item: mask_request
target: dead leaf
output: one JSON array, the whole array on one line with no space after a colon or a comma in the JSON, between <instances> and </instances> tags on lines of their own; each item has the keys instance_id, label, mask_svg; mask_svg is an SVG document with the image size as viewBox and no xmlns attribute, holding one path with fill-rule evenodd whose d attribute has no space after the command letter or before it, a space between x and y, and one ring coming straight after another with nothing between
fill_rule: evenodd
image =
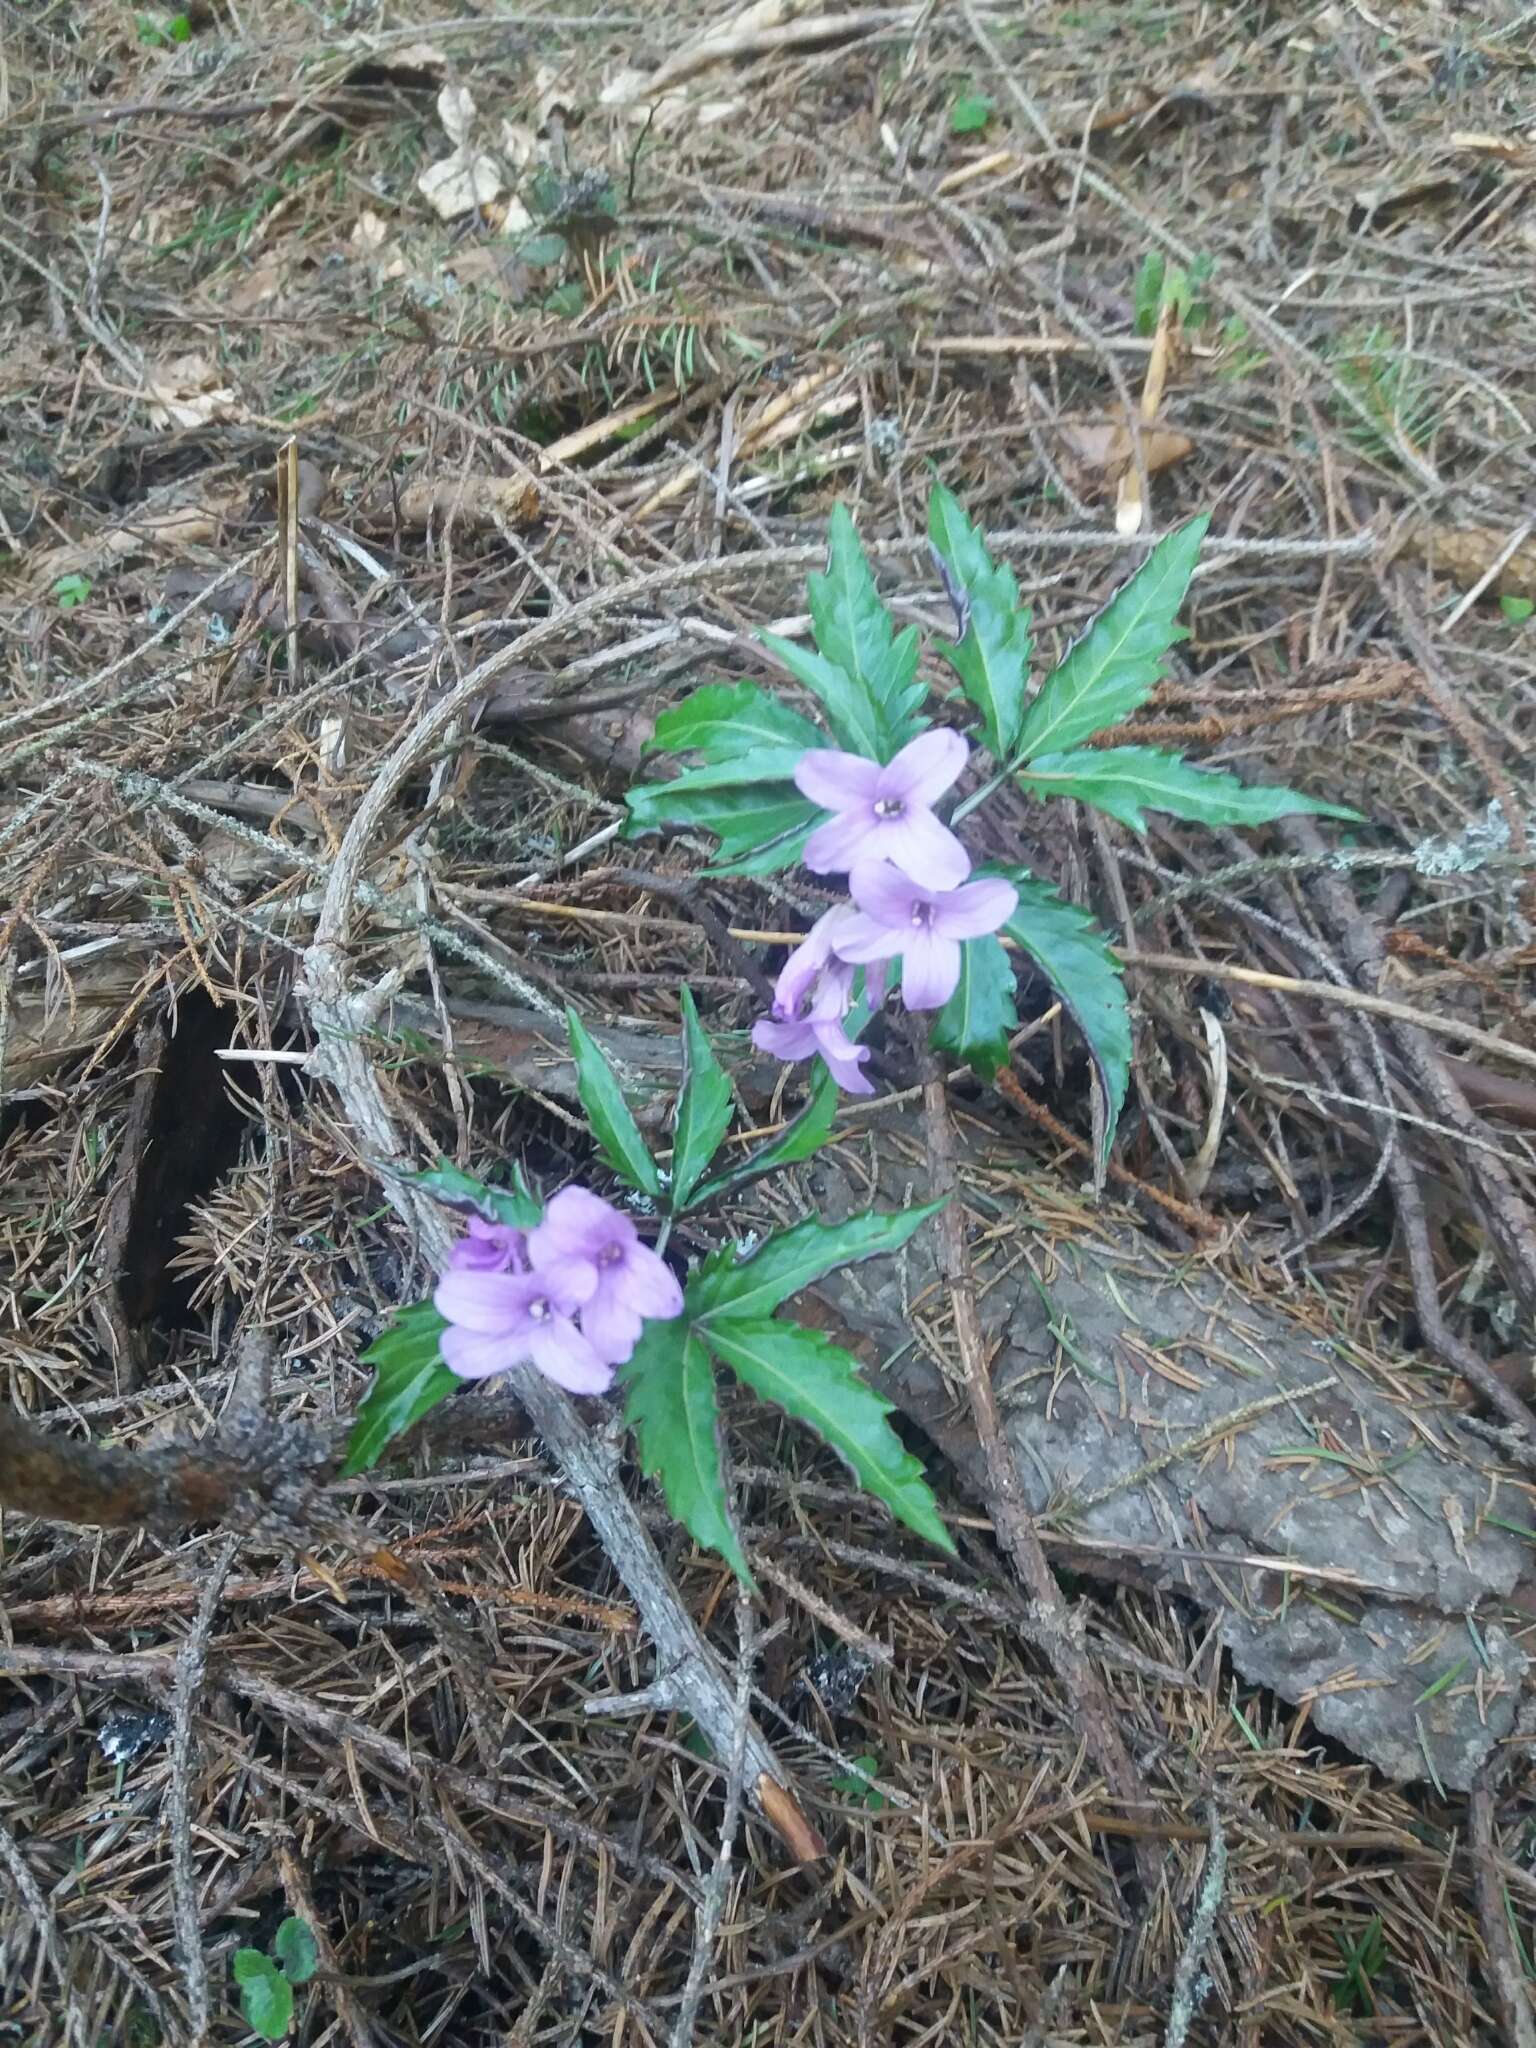
<instances>
[{"instance_id":1,"label":"dead leaf","mask_svg":"<svg viewBox=\"0 0 1536 2048\"><path fill-rule=\"evenodd\" d=\"M168 360L158 366L146 369L145 395L149 402L149 418L156 427L195 428L215 420L237 421L245 416L233 388L219 384L219 373L207 358L195 352Z\"/></svg>"},{"instance_id":2,"label":"dead leaf","mask_svg":"<svg viewBox=\"0 0 1536 2048\"><path fill-rule=\"evenodd\" d=\"M1132 466L1132 439L1126 423L1107 420L1098 422L1063 423L1056 431L1070 459L1067 465L1073 485L1085 496L1107 495ZM1155 474L1187 458L1195 450L1192 438L1170 430L1152 428L1142 431L1143 456L1149 474Z\"/></svg>"},{"instance_id":3,"label":"dead leaf","mask_svg":"<svg viewBox=\"0 0 1536 2048\"><path fill-rule=\"evenodd\" d=\"M430 166L418 178L418 188L441 219L447 221L478 210L496 199L504 188L505 181L495 159L483 153L464 156L457 153Z\"/></svg>"},{"instance_id":4,"label":"dead leaf","mask_svg":"<svg viewBox=\"0 0 1536 2048\"><path fill-rule=\"evenodd\" d=\"M365 209L359 217L353 228L350 239L354 246L365 252L372 252L381 248L388 238L388 228L382 218L375 212Z\"/></svg>"},{"instance_id":5,"label":"dead leaf","mask_svg":"<svg viewBox=\"0 0 1536 2048\"><path fill-rule=\"evenodd\" d=\"M473 126L476 109L473 97L466 88L460 85L448 84L443 87L438 96L437 111L441 123L456 151L464 148Z\"/></svg>"},{"instance_id":6,"label":"dead leaf","mask_svg":"<svg viewBox=\"0 0 1536 2048\"><path fill-rule=\"evenodd\" d=\"M1504 529L1476 527L1444 528L1425 525L1412 529L1403 543L1403 553L1426 564L1434 572L1446 574L1462 589L1471 589L1506 548L1511 535ZM1505 595L1536 599L1536 537L1525 541L1505 562L1486 593L1490 601Z\"/></svg>"},{"instance_id":7,"label":"dead leaf","mask_svg":"<svg viewBox=\"0 0 1536 2048\"><path fill-rule=\"evenodd\" d=\"M527 168L538 158L538 145L535 131L529 125L504 119L501 125L500 144L502 155L514 170Z\"/></svg>"}]
</instances>

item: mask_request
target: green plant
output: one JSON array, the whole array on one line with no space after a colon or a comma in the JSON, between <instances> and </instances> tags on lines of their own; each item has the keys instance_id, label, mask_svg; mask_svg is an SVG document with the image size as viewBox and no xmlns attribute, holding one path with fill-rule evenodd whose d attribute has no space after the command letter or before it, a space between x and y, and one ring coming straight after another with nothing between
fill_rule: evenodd
<instances>
[{"instance_id":1,"label":"green plant","mask_svg":"<svg viewBox=\"0 0 1536 2048\"><path fill-rule=\"evenodd\" d=\"M995 110L995 103L990 97L968 90L953 101L949 111L949 127L952 135L959 136L977 133L984 129Z\"/></svg>"},{"instance_id":2,"label":"green plant","mask_svg":"<svg viewBox=\"0 0 1536 2048\"><path fill-rule=\"evenodd\" d=\"M1177 308L1182 329L1190 333L1207 325L1212 309L1202 290L1215 268L1213 258L1198 255L1187 271L1181 266L1169 263L1160 250L1152 249L1146 254L1137 277L1134 296L1134 323L1137 335L1148 336L1155 332L1162 309L1169 305Z\"/></svg>"},{"instance_id":3,"label":"green plant","mask_svg":"<svg viewBox=\"0 0 1536 2048\"><path fill-rule=\"evenodd\" d=\"M60 610L68 611L88 600L93 588L91 580L82 574L72 573L59 577L52 586L52 593Z\"/></svg>"},{"instance_id":4,"label":"green plant","mask_svg":"<svg viewBox=\"0 0 1536 2048\"><path fill-rule=\"evenodd\" d=\"M1536 600L1512 594L1505 594L1499 598L1500 610L1505 620L1514 625L1520 625L1526 623L1536 611Z\"/></svg>"},{"instance_id":5,"label":"green plant","mask_svg":"<svg viewBox=\"0 0 1536 2048\"><path fill-rule=\"evenodd\" d=\"M192 23L185 13L180 13L160 21L147 14L138 14L135 18L137 36L140 43L152 48L170 48L190 40L192 33Z\"/></svg>"},{"instance_id":6,"label":"green plant","mask_svg":"<svg viewBox=\"0 0 1536 2048\"><path fill-rule=\"evenodd\" d=\"M676 1311L648 1317L617 1375L644 1470L660 1481L672 1512L699 1542L718 1551L749 1586L752 1578L734 1523L721 1447L717 1368L815 1431L840 1454L859 1482L913 1530L945 1551L953 1548L921 1469L889 1424L890 1404L864 1382L851 1355L824 1336L777 1313L800 1290L842 1266L899 1250L938 1206L929 1203L892 1216L869 1211L830 1225L811 1218L754 1244L724 1243L708 1253L689 1274ZM663 1171L642 1133L611 1065L574 1011L567 1020L579 1092L601 1161L617 1179L662 1215L661 1247L676 1220L814 1153L829 1137L837 1086L823 1073L802 1110L777 1135L732 1161L717 1163L734 1113L730 1083L684 989L683 1078L676 1106L669 1167ZM443 1360L447 1319L432 1301L402 1308L364 1357L376 1372L349 1441L345 1473L369 1470L393 1439L463 1384ZM512 1190L492 1188L444 1160L415 1183L471 1218L483 1237L505 1231L524 1245L551 1213L518 1173Z\"/></svg>"},{"instance_id":7,"label":"green plant","mask_svg":"<svg viewBox=\"0 0 1536 2048\"><path fill-rule=\"evenodd\" d=\"M248 1946L237 1950L231 1967L240 1991L241 2011L248 2025L266 2041L285 2040L292 2023L294 2008L293 1989L311 1980L318 1965L318 1951L312 1930L303 1920L289 1916L277 1928L269 1953Z\"/></svg>"},{"instance_id":8,"label":"green plant","mask_svg":"<svg viewBox=\"0 0 1536 2048\"><path fill-rule=\"evenodd\" d=\"M873 1782L879 1768L879 1758L870 1753L851 1758L851 1770L831 1779L831 1789L845 1796L855 1799L869 1811L884 1811L889 1803Z\"/></svg>"},{"instance_id":9,"label":"green plant","mask_svg":"<svg viewBox=\"0 0 1536 2048\"><path fill-rule=\"evenodd\" d=\"M1145 701L1160 678L1208 522L1198 517L1165 538L1031 694L1032 628L1011 569L993 559L952 493L937 485L930 502L929 537L954 610L957 638L934 649L959 680L959 704L991 769L940 829L947 855L957 826L1007 781L1035 799L1068 798L1093 806L1139 832L1150 809L1202 823L1251 825L1303 810L1352 819L1358 814L1281 787L1254 787L1147 746L1091 744ZM808 579L813 645L759 636L811 700L823 724L754 682L707 685L657 719L653 746L697 761L677 776L630 790L626 837L672 828L708 831L719 841L713 875L761 875L807 860L817 873L848 871L850 860L821 858L829 823L824 798L829 784L931 748L916 628L896 632L846 510L832 517L828 569ZM1015 904L997 925L964 941L954 977L947 960L938 981L950 991L931 1028L931 1042L991 1078L1003 1063L1017 1019L1010 947L1030 960L1053 987L1086 1041L1104 1097L1106 1146L1125 1094L1131 1059L1130 1023L1118 963L1096 922L1028 870L1003 862L978 870L978 880L1004 883ZM870 940L867 918L852 948L839 955L836 929L828 942L834 959L883 959L900 949L892 938ZM798 997L808 977L785 968ZM931 812L921 824L933 847Z\"/></svg>"},{"instance_id":10,"label":"green plant","mask_svg":"<svg viewBox=\"0 0 1536 2048\"><path fill-rule=\"evenodd\" d=\"M1399 459L1403 448L1416 449L1434 430L1440 413L1439 401L1405 350L1380 326L1346 336L1329 351L1340 384L1357 399L1360 411L1353 410L1334 394L1329 404L1340 428L1361 451L1380 457Z\"/></svg>"},{"instance_id":11,"label":"green plant","mask_svg":"<svg viewBox=\"0 0 1536 2048\"><path fill-rule=\"evenodd\" d=\"M1350 1942L1342 1931L1335 1930L1334 1937L1341 1954L1344 1975L1334 1986L1333 1998L1335 2006L1342 2011L1368 2016L1376 2012L1374 1982L1386 1963L1386 1952L1381 1915L1374 1915L1356 1941Z\"/></svg>"}]
</instances>

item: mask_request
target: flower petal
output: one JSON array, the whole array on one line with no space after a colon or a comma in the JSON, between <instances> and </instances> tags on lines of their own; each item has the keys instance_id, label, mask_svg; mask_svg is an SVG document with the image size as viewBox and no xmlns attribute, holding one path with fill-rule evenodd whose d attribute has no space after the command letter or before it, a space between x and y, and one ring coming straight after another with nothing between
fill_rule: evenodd
<instances>
[{"instance_id":1,"label":"flower petal","mask_svg":"<svg viewBox=\"0 0 1536 2048\"><path fill-rule=\"evenodd\" d=\"M527 1326L527 1303L541 1287L526 1275L449 1270L440 1279L433 1295L434 1304L447 1321L477 1334L504 1337L522 1333Z\"/></svg>"},{"instance_id":2,"label":"flower petal","mask_svg":"<svg viewBox=\"0 0 1536 2048\"><path fill-rule=\"evenodd\" d=\"M846 872L862 854L868 855L877 851L870 838L881 830L881 824L867 805L858 809L841 812L812 832L806 843L803 856L804 865L815 874Z\"/></svg>"},{"instance_id":3,"label":"flower petal","mask_svg":"<svg viewBox=\"0 0 1536 2048\"><path fill-rule=\"evenodd\" d=\"M594 1346L566 1318L556 1318L538 1328L530 1340L529 1353L532 1363L545 1377L573 1393L598 1394L606 1391L613 1381L612 1368L600 1358Z\"/></svg>"},{"instance_id":4,"label":"flower petal","mask_svg":"<svg viewBox=\"0 0 1536 2048\"><path fill-rule=\"evenodd\" d=\"M818 1028L818 1049L838 1086L846 1092L863 1095L874 1094L873 1083L863 1074L862 1067L869 1057L869 1048L851 1043L838 1026L823 1025Z\"/></svg>"},{"instance_id":5,"label":"flower petal","mask_svg":"<svg viewBox=\"0 0 1536 2048\"><path fill-rule=\"evenodd\" d=\"M511 1270L523 1247L523 1233L509 1226L491 1223L477 1216L468 1219L466 1235L452 1247L447 1270L469 1272L503 1272Z\"/></svg>"},{"instance_id":6,"label":"flower petal","mask_svg":"<svg viewBox=\"0 0 1536 2048\"><path fill-rule=\"evenodd\" d=\"M605 1246L616 1242L627 1245L637 1236L631 1219L585 1188L570 1185L555 1195L546 1205L542 1219L529 1235L529 1252L533 1264L538 1270L554 1259L577 1256L594 1259Z\"/></svg>"},{"instance_id":7,"label":"flower petal","mask_svg":"<svg viewBox=\"0 0 1536 2048\"><path fill-rule=\"evenodd\" d=\"M792 777L800 793L812 801L836 813L867 805L875 799L884 771L877 762L858 755L834 749L810 749L800 758Z\"/></svg>"},{"instance_id":8,"label":"flower petal","mask_svg":"<svg viewBox=\"0 0 1536 2048\"><path fill-rule=\"evenodd\" d=\"M783 1061L792 1062L811 1056L817 1049L812 1027L803 1020L784 1021L763 1017L754 1022L751 1035L753 1042L758 1048Z\"/></svg>"},{"instance_id":9,"label":"flower petal","mask_svg":"<svg viewBox=\"0 0 1536 2048\"><path fill-rule=\"evenodd\" d=\"M913 931L910 923L899 927L888 926L875 918L862 915L851 923L840 943L840 956L849 963L863 964L892 957L902 951Z\"/></svg>"},{"instance_id":10,"label":"flower petal","mask_svg":"<svg viewBox=\"0 0 1536 2048\"><path fill-rule=\"evenodd\" d=\"M959 943L930 931L913 933L903 952L902 996L905 1006L912 1011L936 1010L942 1007L953 993L959 981L961 959Z\"/></svg>"},{"instance_id":11,"label":"flower petal","mask_svg":"<svg viewBox=\"0 0 1536 2048\"><path fill-rule=\"evenodd\" d=\"M444 1363L456 1376L467 1379L479 1379L489 1377L526 1362L529 1353L524 1339L476 1335L462 1328L451 1325L440 1336L440 1350Z\"/></svg>"},{"instance_id":12,"label":"flower petal","mask_svg":"<svg viewBox=\"0 0 1536 2048\"><path fill-rule=\"evenodd\" d=\"M593 1257L578 1254L549 1259L536 1269L540 1293L548 1299L558 1314L571 1316L592 1297L598 1288L601 1269Z\"/></svg>"},{"instance_id":13,"label":"flower petal","mask_svg":"<svg viewBox=\"0 0 1536 2048\"><path fill-rule=\"evenodd\" d=\"M675 1275L662 1258L648 1247L640 1245L631 1252L619 1270L618 1291L627 1306L644 1317L669 1320L681 1313L684 1304L682 1289Z\"/></svg>"},{"instance_id":14,"label":"flower petal","mask_svg":"<svg viewBox=\"0 0 1536 2048\"><path fill-rule=\"evenodd\" d=\"M604 1294L588 1304L581 1314L581 1331L597 1355L610 1366L627 1362L640 1338L643 1327L641 1316L615 1297L612 1290L605 1290Z\"/></svg>"},{"instance_id":15,"label":"flower petal","mask_svg":"<svg viewBox=\"0 0 1536 2048\"><path fill-rule=\"evenodd\" d=\"M956 781L966 765L970 746L959 733L938 727L920 735L905 745L881 771L878 796L899 798L911 806L931 807Z\"/></svg>"},{"instance_id":16,"label":"flower petal","mask_svg":"<svg viewBox=\"0 0 1536 2048\"><path fill-rule=\"evenodd\" d=\"M911 925L913 908L931 900L931 892L887 860L860 861L851 873L849 880L850 891L859 910L881 925L905 929Z\"/></svg>"},{"instance_id":17,"label":"flower petal","mask_svg":"<svg viewBox=\"0 0 1536 2048\"><path fill-rule=\"evenodd\" d=\"M1017 908L1018 892L1012 885L998 877L984 877L945 894L935 900L931 928L939 935L958 940L982 936L996 931Z\"/></svg>"},{"instance_id":18,"label":"flower petal","mask_svg":"<svg viewBox=\"0 0 1536 2048\"><path fill-rule=\"evenodd\" d=\"M971 861L959 839L928 810L914 806L898 817L877 820L863 842L865 850L893 863L930 890L950 889L965 881L971 870Z\"/></svg>"}]
</instances>

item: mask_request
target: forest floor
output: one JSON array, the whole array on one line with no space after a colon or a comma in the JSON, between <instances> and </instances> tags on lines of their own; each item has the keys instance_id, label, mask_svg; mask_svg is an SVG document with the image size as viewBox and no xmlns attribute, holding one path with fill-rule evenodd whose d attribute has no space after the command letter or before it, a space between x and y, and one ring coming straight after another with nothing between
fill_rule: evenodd
<instances>
[{"instance_id":1,"label":"forest floor","mask_svg":"<svg viewBox=\"0 0 1536 2048\"><path fill-rule=\"evenodd\" d=\"M1431 1485L1401 1543L1444 1577L1493 1526L1524 1552L1475 1602L1446 1593L1407 1673L1409 1725L1450 1705L1489 1736L1467 1785L1372 1765L1365 1658L1308 1685L1245 1678L1216 1622L1241 1575L1051 1537L1046 1549L1146 1796L1112 1797L1064 1660L1021 1598L943 1375L918 1388L846 1298L832 1304L897 1405L962 1545L954 1562L927 1555L790 1422L741 1399L728 1409L736 1488L760 1586L752 1706L825 1850L801 1864L757 1811L719 1863L726 1768L682 1715L588 1713L656 1675L626 1583L511 1396L479 1393L377 1476L333 1482L301 1535L96 1531L5 1513L0 1554L0 2036L32 2047L246 2041L231 1960L301 1918L320 1950L288 2035L302 2044L894 2044L1536 2043L1536 1806L1523 1694L1494 1697L1534 1627L1531 1371L1536 1298L1536 902L1528 885L1536 728L1536 16L1528 5L975 0L578 11L199 0L187 9L0 0L0 1036L3 1397L53 1428L149 1449L214 1428L245 1337L271 1335L280 1422L333 1433L358 1408L367 1342L430 1275L378 1171L384 1139L482 1171L517 1157L550 1185L593 1160L559 1051L565 1001L664 1071L687 981L755 1119L778 1111L746 1044L767 932L800 915L761 881L700 878L704 851L613 836L655 714L701 680L770 674L756 630L799 634L833 506L849 506L898 617L943 627L925 508L937 475L1013 565L1046 656L1065 647L1161 532L1214 515L1172 670L1127 735L1360 810L1332 869L1293 831L1124 830L1042 806L1027 857L1131 950L1137 1067L1107 1195L1087 1191L1088 1067L1059 1019L1028 1048L1037 1115L979 1085L955 1091L971 1220L1040 1287L1073 1260L1218 1290L1238 1324L1284 1315L1477 1484L1472 1518ZM727 1568L683 1539L632 1462L622 1483L731 1681L741 1623ZM1398 1468L1363 1422L1262 1461L1382 1525ZM840 1123L841 1145L922 1198L931 1164L909 1106ZM486 661L467 715L381 784L402 739ZM354 1057L313 1065L318 931ZM1328 1556L1293 1597L1360 1626L1351 1554ZM955 1343L942 1300L906 1331L939 1370Z\"/></svg>"}]
</instances>

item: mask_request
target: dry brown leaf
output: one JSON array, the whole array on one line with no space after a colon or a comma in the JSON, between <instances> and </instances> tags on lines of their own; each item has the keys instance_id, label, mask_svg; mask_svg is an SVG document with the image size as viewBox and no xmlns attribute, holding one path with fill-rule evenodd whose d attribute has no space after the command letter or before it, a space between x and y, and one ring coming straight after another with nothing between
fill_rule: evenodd
<instances>
[{"instance_id":1,"label":"dry brown leaf","mask_svg":"<svg viewBox=\"0 0 1536 2048\"><path fill-rule=\"evenodd\" d=\"M1132 462L1132 439L1125 422L1106 421L1062 424L1056 431L1068 454L1072 482L1085 495L1107 494L1130 469ZM1142 431L1143 458L1151 476L1189 457L1196 444L1186 434L1154 428Z\"/></svg>"},{"instance_id":2,"label":"dry brown leaf","mask_svg":"<svg viewBox=\"0 0 1536 2048\"><path fill-rule=\"evenodd\" d=\"M1404 542L1402 552L1436 572L1448 575L1461 589L1469 589L1483 577L1508 544L1510 533L1504 529L1479 527L1443 528L1426 525L1412 529ZM1517 548L1487 587L1490 599L1506 595L1536 599L1536 537Z\"/></svg>"},{"instance_id":3,"label":"dry brown leaf","mask_svg":"<svg viewBox=\"0 0 1536 2048\"><path fill-rule=\"evenodd\" d=\"M145 389L151 423L159 427L195 428L217 420L236 423L245 416L233 388L219 383L219 372L205 356L193 352L145 369Z\"/></svg>"}]
</instances>

